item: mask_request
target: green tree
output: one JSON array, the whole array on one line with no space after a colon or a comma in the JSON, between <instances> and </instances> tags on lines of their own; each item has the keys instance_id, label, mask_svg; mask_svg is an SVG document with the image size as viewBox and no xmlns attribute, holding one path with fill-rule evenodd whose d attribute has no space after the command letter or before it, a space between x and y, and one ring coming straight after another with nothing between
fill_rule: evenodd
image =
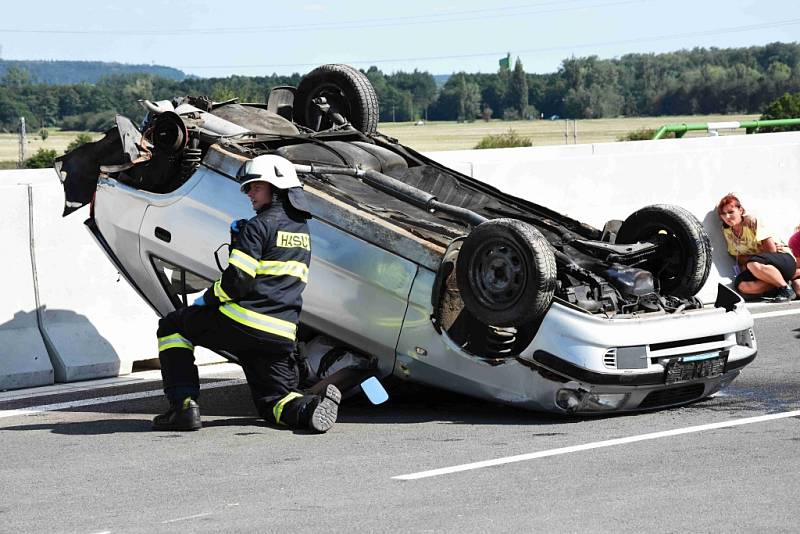
<instances>
[{"instance_id":1,"label":"green tree","mask_svg":"<svg viewBox=\"0 0 800 534\"><path fill-rule=\"evenodd\" d=\"M25 163L26 168L45 168L52 167L55 159L58 155L55 150L51 149L40 148L37 152L32 155Z\"/></svg>"},{"instance_id":2,"label":"green tree","mask_svg":"<svg viewBox=\"0 0 800 534\"><path fill-rule=\"evenodd\" d=\"M800 118L800 93L789 94L785 93L784 95L769 104L764 110L761 116L761 120L795 118ZM800 125L794 126L770 127L762 128L758 131L765 132L800 131Z\"/></svg>"},{"instance_id":3,"label":"green tree","mask_svg":"<svg viewBox=\"0 0 800 534\"><path fill-rule=\"evenodd\" d=\"M481 99L480 88L477 83L468 81L466 74L459 73L456 91L458 106L458 121L464 121L471 122L475 120L479 113Z\"/></svg>"},{"instance_id":4,"label":"green tree","mask_svg":"<svg viewBox=\"0 0 800 534\"><path fill-rule=\"evenodd\" d=\"M509 78L508 83L508 88L506 94L506 102L507 108L514 110L519 118L525 118L528 107L528 90L527 79L520 59L517 58L514 69Z\"/></svg>"},{"instance_id":5,"label":"green tree","mask_svg":"<svg viewBox=\"0 0 800 534\"><path fill-rule=\"evenodd\" d=\"M92 135L85 133L80 133L70 142L65 150L65 153L71 152L73 150L85 144L93 142Z\"/></svg>"},{"instance_id":6,"label":"green tree","mask_svg":"<svg viewBox=\"0 0 800 534\"><path fill-rule=\"evenodd\" d=\"M415 69L412 73L398 72L385 77L387 84L395 88L399 94L403 94L402 100L409 101L410 96L409 116L408 120L419 118L425 118L427 108L435 98L437 94L437 89L435 81L432 75L426 72L421 72Z\"/></svg>"},{"instance_id":7,"label":"green tree","mask_svg":"<svg viewBox=\"0 0 800 534\"><path fill-rule=\"evenodd\" d=\"M4 86L12 88L19 89L30 84L31 82L31 76L27 70L16 66L12 66L7 69L5 74L0 81Z\"/></svg>"}]
</instances>

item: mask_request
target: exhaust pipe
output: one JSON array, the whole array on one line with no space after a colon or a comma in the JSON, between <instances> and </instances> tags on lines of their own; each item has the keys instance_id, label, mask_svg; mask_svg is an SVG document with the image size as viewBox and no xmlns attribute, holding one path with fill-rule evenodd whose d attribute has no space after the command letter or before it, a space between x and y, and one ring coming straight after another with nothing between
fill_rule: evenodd
<instances>
[{"instance_id":1,"label":"exhaust pipe","mask_svg":"<svg viewBox=\"0 0 800 534\"><path fill-rule=\"evenodd\" d=\"M365 170L351 167L322 165L307 165L295 164L295 168L298 173L311 174L340 174L352 176L359 178L366 183L399 199L410 203L431 213L440 212L451 216L459 221L472 226L476 226L489 219L473 211L459 206L439 202L434 195L415 187L409 185L397 179L374 170Z\"/></svg>"}]
</instances>

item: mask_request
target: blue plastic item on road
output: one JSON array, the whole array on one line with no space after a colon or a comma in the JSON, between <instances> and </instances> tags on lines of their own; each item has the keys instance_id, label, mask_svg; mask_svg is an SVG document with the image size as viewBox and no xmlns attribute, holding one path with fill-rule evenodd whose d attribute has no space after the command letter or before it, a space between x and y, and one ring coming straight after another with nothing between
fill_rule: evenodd
<instances>
[{"instance_id":1,"label":"blue plastic item on road","mask_svg":"<svg viewBox=\"0 0 800 534\"><path fill-rule=\"evenodd\" d=\"M377 405L386 401L389 397L387 392L380 382L376 377L371 377L363 382L359 385L372 404Z\"/></svg>"}]
</instances>

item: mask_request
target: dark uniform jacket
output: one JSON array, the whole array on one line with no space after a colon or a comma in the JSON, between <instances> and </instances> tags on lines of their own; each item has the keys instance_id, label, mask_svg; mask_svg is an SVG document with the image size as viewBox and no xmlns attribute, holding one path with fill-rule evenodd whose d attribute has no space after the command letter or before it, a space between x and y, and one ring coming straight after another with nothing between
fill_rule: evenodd
<instances>
[{"instance_id":1,"label":"dark uniform jacket","mask_svg":"<svg viewBox=\"0 0 800 534\"><path fill-rule=\"evenodd\" d=\"M228 266L220 278L203 296L206 305L218 306L221 313L237 323L249 334L268 339L278 338L282 341L294 341L302 305L302 292L307 284L310 259L310 236L306 219L289 205L288 213L283 202L276 197L271 204L246 223L232 243Z\"/></svg>"}]
</instances>

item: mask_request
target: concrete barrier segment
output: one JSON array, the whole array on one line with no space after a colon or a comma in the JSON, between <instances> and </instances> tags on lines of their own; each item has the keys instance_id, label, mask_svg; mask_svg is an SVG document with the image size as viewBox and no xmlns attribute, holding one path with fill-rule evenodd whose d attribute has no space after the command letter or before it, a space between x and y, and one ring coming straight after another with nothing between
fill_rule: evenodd
<instances>
[{"instance_id":1,"label":"concrete barrier segment","mask_svg":"<svg viewBox=\"0 0 800 534\"><path fill-rule=\"evenodd\" d=\"M0 185L0 211L3 215L3 296L0 300L0 390L18 389L52 384L54 380L54 371L38 327L37 308L31 251L30 217L28 188L24 185ZM6 180L0 184L10 184Z\"/></svg>"},{"instance_id":2,"label":"concrete barrier segment","mask_svg":"<svg viewBox=\"0 0 800 534\"><path fill-rule=\"evenodd\" d=\"M150 359L157 356L153 334L157 320L151 309L144 303L120 276L88 233L83 223L85 215L78 213L62 219L63 191L55 176L48 182L31 184L33 213L34 252L37 275L42 334L49 349L57 382L68 382L130 373L133 361Z\"/></svg>"},{"instance_id":3,"label":"concrete barrier segment","mask_svg":"<svg viewBox=\"0 0 800 534\"><path fill-rule=\"evenodd\" d=\"M119 274L89 233L83 222L88 214L88 209L62 218L63 190L52 169L39 175L27 175L32 192L34 245L42 336L48 347L55 372L55 381L66 382L130 374L134 362L152 360L158 357L156 336L158 317ZM199 347L195 355L198 365L227 361L221 356Z\"/></svg>"}]
</instances>

